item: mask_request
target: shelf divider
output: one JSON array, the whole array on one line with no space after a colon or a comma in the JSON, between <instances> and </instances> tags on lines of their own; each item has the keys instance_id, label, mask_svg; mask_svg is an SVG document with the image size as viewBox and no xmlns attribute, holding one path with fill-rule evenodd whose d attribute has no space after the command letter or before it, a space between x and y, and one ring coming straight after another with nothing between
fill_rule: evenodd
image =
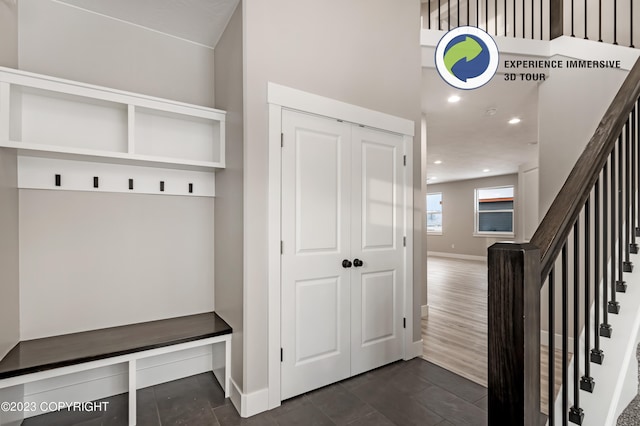
<instances>
[{"instance_id":1,"label":"shelf divider","mask_svg":"<svg viewBox=\"0 0 640 426\"><path fill-rule=\"evenodd\" d=\"M127 152L131 155L135 154L135 128L136 110L135 105L129 104L128 107L128 148Z\"/></svg>"}]
</instances>

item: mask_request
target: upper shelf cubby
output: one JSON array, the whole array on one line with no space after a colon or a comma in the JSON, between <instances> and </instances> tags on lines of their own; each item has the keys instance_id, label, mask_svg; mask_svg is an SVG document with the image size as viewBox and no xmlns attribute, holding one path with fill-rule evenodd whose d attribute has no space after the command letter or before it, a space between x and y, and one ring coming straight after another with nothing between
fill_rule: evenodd
<instances>
[{"instance_id":1,"label":"upper shelf cubby","mask_svg":"<svg viewBox=\"0 0 640 426\"><path fill-rule=\"evenodd\" d=\"M41 75L18 70L0 67L0 146L35 152L45 156L49 153L92 159L124 161L142 165L163 165L188 169L192 168L214 170L225 167L225 112L210 108Z\"/></svg>"}]
</instances>

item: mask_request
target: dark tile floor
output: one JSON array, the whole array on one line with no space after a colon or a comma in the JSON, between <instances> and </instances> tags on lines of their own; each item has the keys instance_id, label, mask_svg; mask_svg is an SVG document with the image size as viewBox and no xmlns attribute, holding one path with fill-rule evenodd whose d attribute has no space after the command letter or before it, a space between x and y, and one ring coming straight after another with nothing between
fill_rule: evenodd
<instances>
[{"instance_id":1,"label":"dark tile floor","mask_svg":"<svg viewBox=\"0 0 640 426\"><path fill-rule=\"evenodd\" d=\"M415 425L427 426L434 425L487 425L487 389L422 359L415 359L405 362L401 361L283 402L280 407L247 419L240 418L230 401L224 398L223 392L210 372L147 388L138 391L138 426L185 425L191 426L210 425L298 425L305 426L340 425L369 426L398 425L402 426ZM82 413L61 412L47 414L25 420L23 426L70 426L127 425L127 393L106 399L109 403L106 412Z\"/></svg>"}]
</instances>

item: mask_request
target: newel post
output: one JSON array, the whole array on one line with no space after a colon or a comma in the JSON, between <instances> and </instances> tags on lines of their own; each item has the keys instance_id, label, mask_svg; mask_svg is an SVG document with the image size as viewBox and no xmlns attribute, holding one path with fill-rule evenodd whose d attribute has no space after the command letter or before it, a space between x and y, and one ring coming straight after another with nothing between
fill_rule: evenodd
<instances>
[{"instance_id":1,"label":"newel post","mask_svg":"<svg viewBox=\"0 0 640 426\"><path fill-rule=\"evenodd\" d=\"M516 425L539 426L540 411L540 250L530 243L495 243L488 250L488 424L493 425Z\"/></svg>"}]
</instances>

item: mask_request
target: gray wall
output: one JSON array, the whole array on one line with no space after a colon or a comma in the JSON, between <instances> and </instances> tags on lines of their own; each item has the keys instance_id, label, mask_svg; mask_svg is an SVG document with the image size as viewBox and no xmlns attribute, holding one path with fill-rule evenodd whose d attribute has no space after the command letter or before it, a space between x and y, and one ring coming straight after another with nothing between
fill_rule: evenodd
<instances>
[{"instance_id":1,"label":"gray wall","mask_svg":"<svg viewBox=\"0 0 640 426\"><path fill-rule=\"evenodd\" d=\"M232 326L234 333L232 344L232 378L238 385L242 383L243 364L242 341L243 319L243 145L243 97L242 42L242 6L240 2L215 49L215 73L216 107L227 111L226 124L226 168L216 174L215 233L215 252L216 256L215 285L216 311Z\"/></svg>"},{"instance_id":2,"label":"gray wall","mask_svg":"<svg viewBox=\"0 0 640 426\"><path fill-rule=\"evenodd\" d=\"M427 193L442 192L443 214L443 231L442 235L427 234L427 247L429 252L439 252L479 256L486 256L488 247L497 240L503 241L508 239L500 238L474 237L474 199L475 195L474 190L478 188L513 185L515 190L515 236L517 240L519 230L517 222L518 218L517 210L518 206L518 178L517 174L506 175L438 184L428 184Z\"/></svg>"},{"instance_id":3,"label":"gray wall","mask_svg":"<svg viewBox=\"0 0 640 426\"><path fill-rule=\"evenodd\" d=\"M214 203L213 199L129 194L77 193L52 191L20 190L21 338L27 338L213 310ZM211 49L50 0L22 0L18 2L19 34L19 67L25 70L208 106L214 106L214 53ZM70 309L53 311L51 300L59 301Z\"/></svg>"},{"instance_id":4,"label":"gray wall","mask_svg":"<svg viewBox=\"0 0 640 426\"><path fill-rule=\"evenodd\" d=\"M267 81L276 83L414 120L416 124L416 136L414 142L414 159L420 159L420 97L421 73L419 35L420 1L416 0L393 2L382 0L325 0L320 2L307 0L244 1L245 91L244 156L245 190L244 195L245 227L244 280L245 302L244 345L245 361L244 392L249 393L268 387L267 327L268 315L267 217L268 183L268 148ZM421 287L424 282L420 234L419 228L414 251L416 261L415 284L414 340L420 339L419 308ZM420 162L416 161L415 182L420 186Z\"/></svg>"},{"instance_id":5,"label":"gray wall","mask_svg":"<svg viewBox=\"0 0 640 426\"><path fill-rule=\"evenodd\" d=\"M578 158L593 135L603 116L627 75L627 71L611 69L551 69L549 78L540 86L539 97L539 139L540 219L545 215L553 200L561 188ZM546 283L541 290L541 330L548 330L548 291ZM556 334L561 333L561 304L556 303ZM573 337L572 324L572 307L569 306L569 336ZM561 300L561 286L556 286L555 300ZM573 289L569 288L569 298L573 297ZM572 281L572 271L569 270L569 281ZM573 255L570 243L569 258ZM581 228L581 241L585 240ZM557 274L561 268L556 267Z\"/></svg>"},{"instance_id":6,"label":"gray wall","mask_svg":"<svg viewBox=\"0 0 640 426\"><path fill-rule=\"evenodd\" d=\"M10 1L0 1L0 66L15 68L18 66L18 24L17 3Z\"/></svg>"},{"instance_id":7,"label":"gray wall","mask_svg":"<svg viewBox=\"0 0 640 426\"><path fill-rule=\"evenodd\" d=\"M155 96L207 106L214 106L213 74L214 53L212 49L139 27L50 0L19 0L19 69Z\"/></svg>"},{"instance_id":8,"label":"gray wall","mask_svg":"<svg viewBox=\"0 0 640 426\"><path fill-rule=\"evenodd\" d=\"M20 193L20 298L21 340L211 311L214 307L213 228L214 201L210 198L111 193L30 190L22 189Z\"/></svg>"},{"instance_id":9,"label":"gray wall","mask_svg":"<svg viewBox=\"0 0 640 426\"><path fill-rule=\"evenodd\" d=\"M18 200L17 177L17 163L15 150L0 148L0 360L20 340L19 306L18 231Z\"/></svg>"},{"instance_id":10,"label":"gray wall","mask_svg":"<svg viewBox=\"0 0 640 426\"><path fill-rule=\"evenodd\" d=\"M575 163L593 134L604 114L627 74L627 71L611 69L550 69L550 77L539 87L539 176L540 182L539 217L543 218L550 205L564 183Z\"/></svg>"}]
</instances>

